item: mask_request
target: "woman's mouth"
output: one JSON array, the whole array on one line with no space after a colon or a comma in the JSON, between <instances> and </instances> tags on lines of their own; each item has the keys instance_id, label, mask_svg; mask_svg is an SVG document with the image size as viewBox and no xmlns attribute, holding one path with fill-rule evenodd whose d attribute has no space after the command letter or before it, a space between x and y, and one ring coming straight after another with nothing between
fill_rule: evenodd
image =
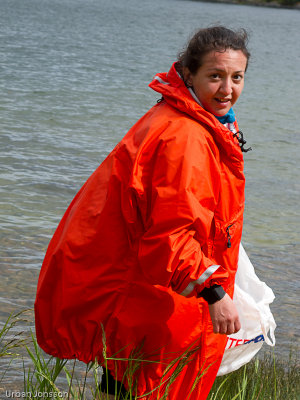
<instances>
[{"instance_id":1,"label":"woman's mouth","mask_svg":"<svg viewBox=\"0 0 300 400\"><path fill-rule=\"evenodd\" d=\"M226 104L232 99L222 98L215 98L216 101L222 104Z\"/></svg>"}]
</instances>

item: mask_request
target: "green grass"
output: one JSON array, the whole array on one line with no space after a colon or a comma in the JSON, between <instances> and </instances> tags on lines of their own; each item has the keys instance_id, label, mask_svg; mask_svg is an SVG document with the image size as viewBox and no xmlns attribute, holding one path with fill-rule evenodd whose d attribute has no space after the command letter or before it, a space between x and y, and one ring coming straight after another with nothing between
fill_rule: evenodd
<instances>
[{"instance_id":1,"label":"green grass","mask_svg":"<svg viewBox=\"0 0 300 400\"><path fill-rule=\"evenodd\" d=\"M213 386L209 400L235 399L240 400L296 400L300 399L300 366L297 357L297 352L292 353L291 351L289 360L285 361L277 358L271 353L265 353L263 359L257 358L242 368L226 376L217 378ZM220 386L225 382L222 387Z\"/></svg>"},{"instance_id":2,"label":"green grass","mask_svg":"<svg viewBox=\"0 0 300 400\"><path fill-rule=\"evenodd\" d=\"M21 336L25 333L22 330L16 333L12 333L14 327L21 323L28 322L24 315L28 310L24 310L14 315L11 314L6 321L0 331L0 358L9 356L11 357L18 356L17 350L26 344L26 339Z\"/></svg>"},{"instance_id":3,"label":"green grass","mask_svg":"<svg viewBox=\"0 0 300 400\"><path fill-rule=\"evenodd\" d=\"M26 350L31 362L30 368L23 363L24 387L15 389L24 393L22 398L28 399L41 398L39 394L44 393L44 398L60 398L76 400L107 400L107 395L98 393L102 370L97 362L86 365L75 360L61 360L47 355L39 348L34 335L27 337L20 333L14 334L10 332L19 322L24 321L21 314L9 317L0 332L0 356L11 360L6 367L4 372L0 371L0 379L9 368L14 368L13 360L22 358L16 350ZM272 353L266 353L262 359L257 358L242 368L226 376L217 378L207 400L300 400L300 366L296 351L291 352L290 358L286 360L277 359ZM189 362L195 350L188 350L179 358L170 363L166 368L162 383L167 383L165 391L157 396L157 400L167 400L168 391L185 365ZM126 378L134 388L133 376L135 371L140 367L141 359L137 351L129 361ZM126 400L138 399L131 391L127 395ZM167 379L166 374L172 370L171 378ZM120 394L116 394L115 399L123 400ZM104 351L105 361L114 359L108 358Z\"/></svg>"}]
</instances>

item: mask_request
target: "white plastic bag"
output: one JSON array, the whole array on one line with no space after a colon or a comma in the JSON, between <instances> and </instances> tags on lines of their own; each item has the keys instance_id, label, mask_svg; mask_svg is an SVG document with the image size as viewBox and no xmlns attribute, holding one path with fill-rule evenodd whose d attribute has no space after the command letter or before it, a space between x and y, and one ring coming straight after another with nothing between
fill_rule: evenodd
<instances>
[{"instance_id":1,"label":"white plastic bag","mask_svg":"<svg viewBox=\"0 0 300 400\"><path fill-rule=\"evenodd\" d=\"M255 273L254 268L245 251L241 243L240 247L238 267L236 276L234 294L233 300L237 308L239 314L241 325L241 330L235 334L229 335L223 358L217 375L220 376L231 372L239 368L250 361L253 357L260 349L265 341L270 346L275 346L275 340L274 331L276 327L276 323L270 310L269 305L275 298L273 291L264 282L260 281Z\"/></svg>"}]
</instances>

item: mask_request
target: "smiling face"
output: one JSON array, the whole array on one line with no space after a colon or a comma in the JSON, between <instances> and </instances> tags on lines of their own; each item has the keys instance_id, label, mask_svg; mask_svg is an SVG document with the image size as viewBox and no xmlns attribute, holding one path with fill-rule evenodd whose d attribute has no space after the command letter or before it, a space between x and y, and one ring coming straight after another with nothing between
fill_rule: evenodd
<instances>
[{"instance_id":1,"label":"smiling face","mask_svg":"<svg viewBox=\"0 0 300 400\"><path fill-rule=\"evenodd\" d=\"M203 58L202 64L194 75L185 67L183 73L185 82L192 87L203 108L217 116L224 116L236 102L242 92L244 85L244 76L247 64L247 58L241 50L228 49L222 52L212 51L206 54Z\"/></svg>"}]
</instances>

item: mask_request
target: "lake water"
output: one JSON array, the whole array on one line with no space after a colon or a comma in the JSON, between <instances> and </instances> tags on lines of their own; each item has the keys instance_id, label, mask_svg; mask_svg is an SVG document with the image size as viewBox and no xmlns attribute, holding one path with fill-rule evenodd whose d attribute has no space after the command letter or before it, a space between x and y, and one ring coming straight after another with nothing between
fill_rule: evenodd
<instances>
[{"instance_id":1,"label":"lake water","mask_svg":"<svg viewBox=\"0 0 300 400\"><path fill-rule=\"evenodd\" d=\"M299 303L299 135L299 98L300 14L297 10L267 8L177 0L28 0L0 0L0 116L1 120L0 185L0 319L3 323L11 312L33 306L39 270L49 241L66 208L80 187L132 125L159 97L147 87L156 72L167 71L190 34L197 28L220 22L233 27L244 27L251 33L250 48L252 54L243 95L235 108L240 126L253 150L245 155L245 166L247 179L245 220L243 242L260 278L273 288L276 298L272 308L277 323L275 352L283 356L288 354L290 345L300 344ZM7 380L19 379L8 374Z\"/></svg>"}]
</instances>

